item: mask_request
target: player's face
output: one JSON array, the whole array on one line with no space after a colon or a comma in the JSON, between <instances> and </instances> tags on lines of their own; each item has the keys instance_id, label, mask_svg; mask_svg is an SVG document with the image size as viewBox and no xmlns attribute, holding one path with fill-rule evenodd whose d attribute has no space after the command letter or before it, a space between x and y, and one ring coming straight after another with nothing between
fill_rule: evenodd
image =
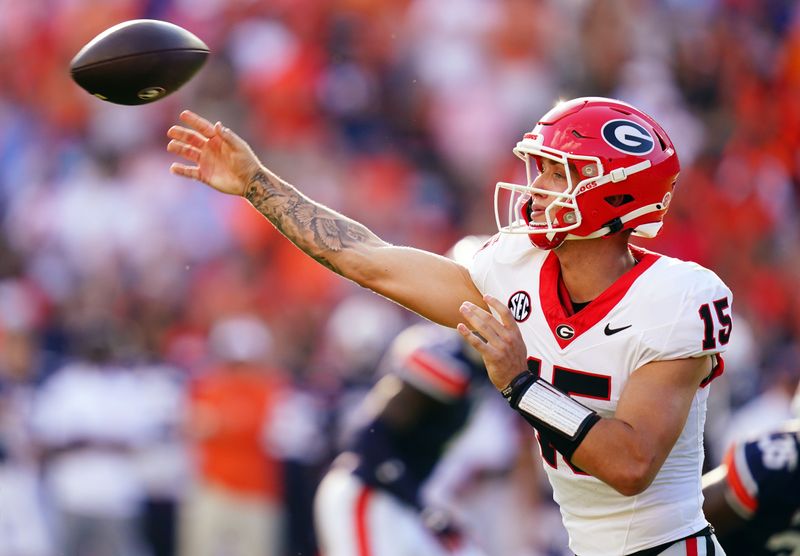
<instances>
[{"instance_id":1,"label":"player's face","mask_svg":"<svg viewBox=\"0 0 800 556\"><path fill-rule=\"evenodd\" d=\"M545 210L556 198L555 194L560 194L567 190L569 183L567 176L567 171L564 164L545 158L541 158L541 164L542 170L534 180L532 186L539 189L554 193L554 195L548 195L538 192L533 193L531 209L531 218L533 223L546 223ZM574 168L570 167L571 181L573 185L579 182L579 178L577 172Z\"/></svg>"}]
</instances>

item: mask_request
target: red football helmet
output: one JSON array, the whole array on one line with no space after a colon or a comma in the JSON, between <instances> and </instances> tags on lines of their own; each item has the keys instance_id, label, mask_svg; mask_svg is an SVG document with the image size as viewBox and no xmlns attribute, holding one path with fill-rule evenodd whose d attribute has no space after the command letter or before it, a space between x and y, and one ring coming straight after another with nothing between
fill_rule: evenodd
<instances>
[{"instance_id":1,"label":"red football helmet","mask_svg":"<svg viewBox=\"0 0 800 556\"><path fill-rule=\"evenodd\" d=\"M649 116L632 106L617 100L598 97L584 97L560 103L541 118L533 130L525 135L513 152L526 163L528 185L497 182L495 197L495 211L498 228L503 233L528 233L533 244L544 249L553 249L569 239L592 239L630 228L636 236L653 237L660 231L680 168L675 149L663 128ZM543 158L565 165L567 188L561 193L534 187L534 180L541 171ZM544 211L545 222L533 222L530 215L534 194L555 198ZM511 192L507 207L507 225L501 223L502 190ZM574 184L574 171L580 180Z\"/></svg>"}]
</instances>

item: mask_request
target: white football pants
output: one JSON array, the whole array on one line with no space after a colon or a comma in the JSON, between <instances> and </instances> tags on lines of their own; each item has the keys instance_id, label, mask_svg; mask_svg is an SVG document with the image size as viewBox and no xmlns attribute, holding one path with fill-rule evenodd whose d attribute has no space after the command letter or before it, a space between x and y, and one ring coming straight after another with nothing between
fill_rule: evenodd
<instances>
[{"instance_id":1,"label":"white football pants","mask_svg":"<svg viewBox=\"0 0 800 556\"><path fill-rule=\"evenodd\" d=\"M452 551L445 548L423 524L417 511L402 503L389 494L379 490L365 487L359 479L343 469L331 469L322 480L315 496L315 526L322 556L484 556L483 552L473 546L462 546Z\"/></svg>"}]
</instances>

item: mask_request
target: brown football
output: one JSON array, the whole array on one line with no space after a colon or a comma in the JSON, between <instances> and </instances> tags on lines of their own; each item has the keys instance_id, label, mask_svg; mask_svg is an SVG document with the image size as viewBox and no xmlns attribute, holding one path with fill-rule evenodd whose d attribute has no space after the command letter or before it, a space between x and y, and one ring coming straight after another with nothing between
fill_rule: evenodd
<instances>
[{"instance_id":1,"label":"brown football","mask_svg":"<svg viewBox=\"0 0 800 556\"><path fill-rule=\"evenodd\" d=\"M123 105L140 105L158 100L176 91L196 74L205 62L209 54L209 48L202 40L182 27L165 21L144 19L126 21L114 26L99 34L82 48L70 62L70 71L72 79L85 90L102 100Z\"/></svg>"}]
</instances>

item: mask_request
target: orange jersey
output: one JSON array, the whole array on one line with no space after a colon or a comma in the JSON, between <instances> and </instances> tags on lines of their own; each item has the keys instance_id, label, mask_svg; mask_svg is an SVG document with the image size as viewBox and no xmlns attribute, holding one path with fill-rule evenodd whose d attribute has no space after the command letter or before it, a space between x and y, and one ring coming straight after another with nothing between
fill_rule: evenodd
<instances>
[{"instance_id":1,"label":"orange jersey","mask_svg":"<svg viewBox=\"0 0 800 556\"><path fill-rule=\"evenodd\" d=\"M282 381L268 370L259 368L239 369L218 368L196 380L192 387L190 395L190 425L197 434L196 451L201 475L205 480L242 494L274 498L281 497L282 474L280 463L265 450L263 431L282 389Z\"/></svg>"}]
</instances>

